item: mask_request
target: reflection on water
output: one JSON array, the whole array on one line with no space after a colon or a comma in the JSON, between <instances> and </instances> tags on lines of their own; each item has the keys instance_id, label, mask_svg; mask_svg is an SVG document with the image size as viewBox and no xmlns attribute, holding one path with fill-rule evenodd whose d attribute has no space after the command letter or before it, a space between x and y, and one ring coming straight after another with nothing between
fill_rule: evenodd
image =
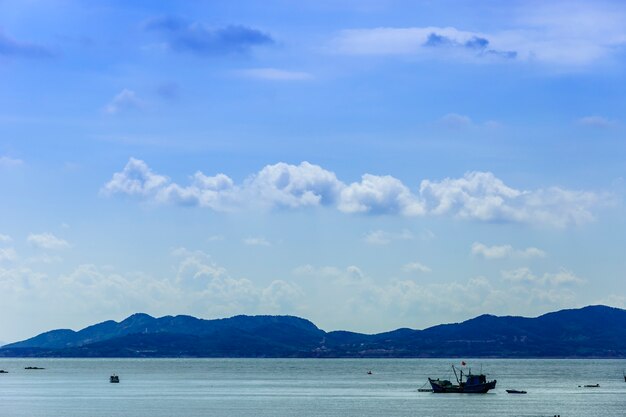
<instances>
[{"instance_id":1,"label":"reflection on water","mask_svg":"<svg viewBox=\"0 0 626 417\"><path fill-rule=\"evenodd\" d=\"M0 359L0 368L10 372L0 375L0 417L148 416L153 417L190 416L300 416L553 416L626 416L626 386L622 374L626 360L468 360L474 371L482 370L498 382L495 390L483 395L422 393L417 391L429 377L449 377L449 366L459 360L425 359L277 359ZM528 395L508 395L504 389L524 389ZM109 376L114 373L120 376L120 384L109 384ZM46 370L23 370L27 366L41 366ZM600 384L599 388L581 388L586 384Z\"/></svg>"}]
</instances>

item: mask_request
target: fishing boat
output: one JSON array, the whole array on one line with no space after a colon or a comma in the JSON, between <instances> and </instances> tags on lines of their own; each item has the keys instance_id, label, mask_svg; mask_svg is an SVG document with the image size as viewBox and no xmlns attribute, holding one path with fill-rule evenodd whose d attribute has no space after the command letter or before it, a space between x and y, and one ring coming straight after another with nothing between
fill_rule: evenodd
<instances>
[{"instance_id":1,"label":"fishing boat","mask_svg":"<svg viewBox=\"0 0 626 417\"><path fill-rule=\"evenodd\" d=\"M115 374L114 374L110 376L110 383L117 383L121 382L119 380L119 376L118 376Z\"/></svg>"},{"instance_id":2,"label":"fishing boat","mask_svg":"<svg viewBox=\"0 0 626 417\"><path fill-rule=\"evenodd\" d=\"M457 370L452 364L452 369L454 373L456 381L456 385L449 380L444 380L428 378L430 384L434 393L486 393L490 390L495 388L497 380L487 381L485 374L472 374L471 369L468 370L467 374L464 374L463 370Z\"/></svg>"}]
</instances>

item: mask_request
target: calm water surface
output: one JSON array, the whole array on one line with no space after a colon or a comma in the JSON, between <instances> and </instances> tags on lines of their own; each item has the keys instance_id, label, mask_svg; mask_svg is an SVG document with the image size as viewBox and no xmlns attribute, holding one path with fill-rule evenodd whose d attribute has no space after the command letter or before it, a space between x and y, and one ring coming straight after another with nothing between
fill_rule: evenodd
<instances>
[{"instance_id":1,"label":"calm water surface","mask_svg":"<svg viewBox=\"0 0 626 417\"><path fill-rule=\"evenodd\" d=\"M0 417L61 416L65 417L106 416L166 417L177 416L299 416L504 416L626 416L626 384L622 375L626 361L606 360L475 360L470 362L476 372L482 366L489 378L498 380L496 390L483 395L421 393L416 390L425 383L428 376L449 378L448 367L459 360L403 359L370 360L366 359L148 359L0 359L0 368L11 372L0 376ZM528 390L528 395L512 395L505 392L507 388ZM121 380L120 384L110 384L107 379L111 373L117 373ZM579 385L600 383L600 388L579 388ZM41 366L46 370L23 370L27 366ZM366 375L371 368L373 375Z\"/></svg>"}]
</instances>

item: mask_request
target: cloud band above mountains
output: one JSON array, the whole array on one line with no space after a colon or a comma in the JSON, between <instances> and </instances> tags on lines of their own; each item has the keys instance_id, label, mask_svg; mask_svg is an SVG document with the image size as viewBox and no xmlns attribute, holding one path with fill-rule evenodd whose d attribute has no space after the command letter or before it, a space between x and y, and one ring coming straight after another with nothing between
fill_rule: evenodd
<instances>
[{"instance_id":1,"label":"cloud band above mountains","mask_svg":"<svg viewBox=\"0 0 626 417\"><path fill-rule=\"evenodd\" d=\"M156 173L142 160L130 158L123 170L114 174L100 191L105 196L126 195L157 203L204 207L217 211L235 211L253 207L271 209L293 209L322 206L333 207L343 213L378 214L412 216L443 216L488 222L505 222L545 224L560 227L585 223L594 220L593 209L602 204L603 196L593 192L572 190L554 187L531 190L522 190L510 187L490 172L469 172L458 178L448 178L438 181L424 179L417 190L412 190L400 180L389 175L364 174L358 182L346 183L338 179L335 173L305 161L296 166L282 162L266 166L238 185L224 173L208 176L199 171L192 176L188 185L177 184L166 176Z\"/></svg>"}]
</instances>

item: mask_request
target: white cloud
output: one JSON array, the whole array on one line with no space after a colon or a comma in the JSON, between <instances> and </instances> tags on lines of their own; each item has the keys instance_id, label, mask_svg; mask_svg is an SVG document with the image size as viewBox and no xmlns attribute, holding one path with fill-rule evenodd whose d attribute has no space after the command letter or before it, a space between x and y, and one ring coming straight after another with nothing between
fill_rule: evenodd
<instances>
[{"instance_id":1,"label":"white cloud","mask_svg":"<svg viewBox=\"0 0 626 417\"><path fill-rule=\"evenodd\" d=\"M262 237L248 237L243 239L243 243L246 245L251 246L271 246L271 243L266 239Z\"/></svg>"},{"instance_id":2,"label":"white cloud","mask_svg":"<svg viewBox=\"0 0 626 417\"><path fill-rule=\"evenodd\" d=\"M343 213L384 214L411 216L445 216L490 222L507 222L530 223L561 227L580 224L595 220L591 210L608 202L608 196L584 191L575 191L554 187L532 190L519 190L509 186L489 172L470 172L459 178L447 178L440 181L422 180L418 192L413 192L398 179L391 176L363 175L361 181L347 185L338 179L334 173L307 162L296 165L281 163L266 166L239 185L223 173L208 177L200 171L191 177L191 185L184 186L174 183L167 177L155 173L141 160L131 158L123 170L117 173L100 189L103 195L121 194L139 197L153 202L205 207L218 211L228 211L250 208L295 208L326 206L335 207Z\"/></svg>"},{"instance_id":3,"label":"white cloud","mask_svg":"<svg viewBox=\"0 0 626 417\"><path fill-rule=\"evenodd\" d=\"M302 289L297 285L293 283L281 280L274 280L266 287L261 290L260 301L263 310L275 314L283 314L287 311L296 311L298 307L305 295Z\"/></svg>"},{"instance_id":4,"label":"white cloud","mask_svg":"<svg viewBox=\"0 0 626 417\"><path fill-rule=\"evenodd\" d=\"M512 29L486 32L469 31L451 27L384 27L343 30L330 45L334 52L352 55L391 55L417 57L423 59L440 58L469 61L474 60L499 62L503 60L540 63L562 68L578 68L617 57L621 48L626 44L626 10L618 3L592 2L542 2L518 5L515 11L515 20L508 25Z\"/></svg>"},{"instance_id":5,"label":"white cloud","mask_svg":"<svg viewBox=\"0 0 626 417\"><path fill-rule=\"evenodd\" d=\"M456 129L461 129L469 127L472 125L472 121L470 117L454 113L450 113L445 115L439 120L439 124L440 124L449 128Z\"/></svg>"},{"instance_id":6,"label":"white cloud","mask_svg":"<svg viewBox=\"0 0 626 417\"><path fill-rule=\"evenodd\" d=\"M428 273L432 271L431 268L428 267L419 262L410 262L412 263L405 264L402 269L406 272L415 272Z\"/></svg>"},{"instance_id":7,"label":"white cloud","mask_svg":"<svg viewBox=\"0 0 626 417\"><path fill-rule=\"evenodd\" d=\"M564 269L561 269L555 273L545 273L541 276L537 276L528 268L524 267L513 270L502 271L502 275L503 279L512 283L521 283L557 287L566 285L581 284L587 281L578 277L571 272Z\"/></svg>"},{"instance_id":8,"label":"white cloud","mask_svg":"<svg viewBox=\"0 0 626 417\"><path fill-rule=\"evenodd\" d=\"M246 77L265 80L276 81L304 81L313 79L312 74L306 72L290 71L273 68L254 68L252 69L242 70L238 72Z\"/></svg>"},{"instance_id":9,"label":"white cloud","mask_svg":"<svg viewBox=\"0 0 626 417\"><path fill-rule=\"evenodd\" d=\"M385 245L389 244L393 241L400 240L410 240L414 239L414 237L410 230L405 229L397 233L380 230L376 230L368 232L364 237L364 241L369 244L378 245Z\"/></svg>"},{"instance_id":10,"label":"white cloud","mask_svg":"<svg viewBox=\"0 0 626 417\"><path fill-rule=\"evenodd\" d=\"M104 111L109 114L114 115L126 110L141 108L144 104L133 90L124 89L119 93L105 106Z\"/></svg>"},{"instance_id":11,"label":"white cloud","mask_svg":"<svg viewBox=\"0 0 626 417\"><path fill-rule=\"evenodd\" d=\"M538 257L542 258L546 256L545 252L535 247L531 247L521 250L514 249L511 245L500 245L488 246L479 242L474 242L471 247L471 251L473 255L484 257L486 259L499 259L515 257L520 258L527 258Z\"/></svg>"},{"instance_id":12,"label":"white cloud","mask_svg":"<svg viewBox=\"0 0 626 417\"><path fill-rule=\"evenodd\" d=\"M379 176L368 174L363 174L361 182L351 184L342 190L338 209L343 212L352 213L391 214L416 215L420 215L425 213L423 205L411 191L399 180L391 176Z\"/></svg>"},{"instance_id":13,"label":"white cloud","mask_svg":"<svg viewBox=\"0 0 626 417\"><path fill-rule=\"evenodd\" d=\"M446 214L461 218L495 222L498 221L545 224L562 227L572 224L580 224L594 220L591 209L601 203L598 195L590 192L572 191L554 187L529 191L518 190L505 185L503 181L497 178L491 172L471 172L458 179L445 179L438 182L423 179L420 188L420 194L425 203L427 209L431 214L442 215Z\"/></svg>"},{"instance_id":14,"label":"white cloud","mask_svg":"<svg viewBox=\"0 0 626 417\"><path fill-rule=\"evenodd\" d=\"M245 184L246 191L250 193L268 206L289 207L291 208L332 204L336 199L343 186L334 173L305 161L297 165L292 165L281 162L273 165L267 165L260 171L247 180Z\"/></svg>"},{"instance_id":15,"label":"white cloud","mask_svg":"<svg viewBox=\"0 0 626 417\"><path fill-rule=\"evenodd\" d=\"M132 196L147 196L155 193L160 190L169 182L168 178L160 175L154 174L150 169L145 162L131 157L122 171L114 174L111 180L102 188L102 192L107 195L118 194L126 194Z\"/></svg>"},{"instance_id":16,"label":"white cloud","mask_svg":"<svg viewBox=\"0 0 626 417\"><path fill-rule=\"evenodd\" d=\"M5 261L13 261L17 259L17 254L14 248L0 248L0 262Z\"/></svg>"},{"instance_id":17,"label":"white cloud","mask_svg":"<svg viewBox=\"0 0 626 417\"><path fill-rule=\"evenodd\" d=\"M0 242L4 243L13 241L12 240L12 239L9 235L1 234L0 235Z\"/></svg>"},{"instance_id":18,"label":"white cloud","mask_svg":"<svg viewBox=\"0 0 626 417\"><path fill-rule=\"evenodd\" d=\"M7 156L0 156L0 168L12 168L17 167L23 165L23 160L19 159L11 158Z\"/></svg>"},{"instance_id":19,"label":"white cloud","mask_svg":"<svg viewBox=\"0 0 626 417\"><path fill-rule=\"evenodd\" d=\"M600 116L586 116L581 118L577 121L580 125L599 128L606 128L614 126L616 123L608 118Z\"/></svg>"},{"instance_id":20,"label":"white cloud","mask_svg":"<svg viewBox=\"0 0 626 417\"><path fill-rule=\"evenodd\" d=\"M66 241L50 233L32 234L32 233L27 236L27 241L33 245L42 249L58 250L63 249L69 248L70 244Z\"/></svg>"}]
</instances>

